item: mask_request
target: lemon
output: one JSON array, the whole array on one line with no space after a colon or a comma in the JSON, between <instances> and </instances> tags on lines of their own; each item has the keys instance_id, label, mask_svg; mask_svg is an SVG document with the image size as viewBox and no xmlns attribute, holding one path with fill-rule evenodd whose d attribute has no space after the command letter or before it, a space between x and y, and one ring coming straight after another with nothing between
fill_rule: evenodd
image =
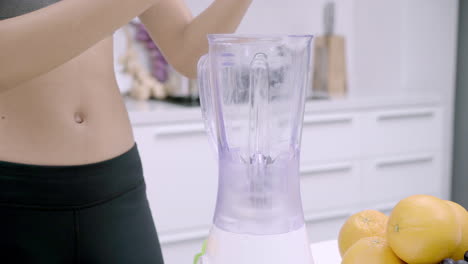
<instances>
[{"instance_id":1,"label":"lemon","mask_svg":"<svg viewBox=\"0 0 468 264\"><path fill-rule=\"evenodd\" d=\"M362 238L368 237L379 236L385 237L388 218L386 215L378 211L372 210L366 210L355 214L348 218L343 226L340 231L338 240L339 248L342 257L350 247L356 242Z\"/></svg>"}]
</instances>

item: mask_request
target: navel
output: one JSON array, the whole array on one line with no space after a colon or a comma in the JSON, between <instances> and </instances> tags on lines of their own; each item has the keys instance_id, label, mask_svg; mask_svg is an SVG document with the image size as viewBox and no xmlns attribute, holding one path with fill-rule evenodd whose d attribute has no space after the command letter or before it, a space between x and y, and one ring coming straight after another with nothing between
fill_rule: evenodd
<instances>
[{"instance_id":1,"label":"navel","mask_svg":"<svg viewBox=\"0 0 468 264\"><path fill-rule=\"evenodd\" d=\"M74 116L74 119L76 123L81 124L84 122L84 114L80 112L76 112Z\"/></svg>"}]
</instances>

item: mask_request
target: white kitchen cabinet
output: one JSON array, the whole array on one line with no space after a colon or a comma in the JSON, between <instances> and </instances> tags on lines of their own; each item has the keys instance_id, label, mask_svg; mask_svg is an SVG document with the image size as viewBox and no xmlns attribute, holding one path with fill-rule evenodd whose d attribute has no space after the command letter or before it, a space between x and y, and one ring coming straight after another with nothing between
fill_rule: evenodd
<instances>
[{"instance_id":1,"label":"white kitchen cabinet","mask_svg":"<svg viewBox=\"0 0 468 264\"><path fill-rule=\"evenodd\" d=\"M334 210L350 210L358 204L360 193L360 184L359 162L344 161L342 162L316 164L302 164L300 169L301 173L301 193L303 202L303 206L305 215L324 213Z\"/></svg>"},{"instance_id":2,"label":"white kitchen cabinet","mask_svg":"<svg viewBox=\"0 0 468 264\"><path fill-rule=\"evenodd\" d=\"M301 158L302 164L311 162L332 160L351 159L359 154L358 142L356 138L359 134L358 115L354 113L340 113L338 114L309 114L305 115L303 124Z\"/></svg>"},{"instance_id":3,"label":"white kitchen cabinet","mask_svg":"<svg viewBox=\"0 0 468 264\"><path fill-rule=\"evenodd\" d=\"M339 231L341 227L345 222L348 217L344 217L323 218L325 219L314 221L307 221L306 223L307 231L309 235L309 239L311 243L314 243L327 240L334 240L338 238Z\"/></svg>"},{"instance_id":4,"label":"white kitchen cabinet","mask_svg":"<svg viewBox=\"0 0 468 264\"><path fill-rule=\"evenodd\" d=\"M214 211L217 187L217 167L212 149L209 143L202 124L170 124L134 127L134 134L141 156L147 188L148 197L157 227L160 234L186 233L196 230L209 228Z\"/></svg>"},{"instance_id":5,"label":"white kitchen cabinet","mask_svg":"<svg viewBox=\"0 0 468 264\"><path fill-rule=\"evenodd\" d=\"M441 149L443 132L441 109L438 107L413 107L406 108L372 111L363 116L363 124L360 142L362 152L364 156L400 154L424 151L433 151Z\"/></svg>"},{"instance_id":6,"label":"white kitchen cabinet","mask_svg":"<svg viewBox=\"0 0 468 264\"><path fill-rule=\"evenodd\" d=\"M441 170L440 154L432 152L424 153L405 154L392 156L379 157L371 160L363 160L363 164L361 192L365 198L362 200L364 205L382 204L400 200L411 195L418 194L426 194L430 195L441 196L441 179L445 178Z\"/></svg>"},{"instance_id":7,"label":"white kitchen cabinet","mask_svg":"<svg viewBox=\"0 0 468 264\"><path fill-rule=\"evenodd\" d=\"M443 121L443 110L436 100L424 98L414 99L394 99L387 102L368 100L366 104L355 103L351 100L340 103L332 102L321 111L317 111L318 104L312 103L315 108L308 107L304 119L300 173L302 198L305 218L311 242L336 238L343 223L351 214L364 209L375 209L389 213L398 200L413 194L426 193L443 197L443 185L448 179L443 168ZM168 264L182 264L191 261L208 235L212 223L217 189L217 168L214 151L207 137L197 108L181 108L179 115L175 107L169 108L171 118L160 118L169 115L164 113L164 106L141 114L130 111L135 136L141 156L148 189L148 197L160 238L164 255Z\"/></svg>"},{"instance_id":8,"label":"white kitchen cabinet","mask_svg":"<svg viewBox=\"0 0 468 264\"><path fill-rule=\"evenodd\" d=\"M398 200L410 195L423 193L442 196L444 182L448 180L443 169L442 108L433 100L412 101L407 99L403 101L394 100L382 106L379 102L371 100L376 105L367 104L361 108L347 101L344 105L335 105L320 112L308 110L305 115L300 169L301 191L305 218L311 243L336 238L343 223L351 214L364 209L376 209L388 213ZM135 112L130 112L135 138L141 155L147 186L148 197L158 231L164 255L168 264L190 263L208 235L212 223L217 189L217 167L212 146L209 142L197 107L192 110L182 109L183 118L177 119L177 111L171 107L171 119L158 118L165 115L161 108L156 108L154 116L147 112L140 116Z\"/></svg>"}]
</instances>

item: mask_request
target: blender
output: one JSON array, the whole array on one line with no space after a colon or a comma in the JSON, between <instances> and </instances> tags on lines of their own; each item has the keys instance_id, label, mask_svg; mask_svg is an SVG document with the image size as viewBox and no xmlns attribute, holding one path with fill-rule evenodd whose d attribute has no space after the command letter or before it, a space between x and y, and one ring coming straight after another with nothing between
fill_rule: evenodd
<instances>
[{"instance_id":1,"label":"blender","mask_svg":"<svg viewBox=\"0 0 468 264\"><path fill-rule=\"evenodd\" d=\"M306 91L309 86L312 35L255 35L213 34L208 36L209 44L209 52L200 59L198 66L198 75L201 106L206 128L217 154L219 169L219 182L215 215L204 255L199 259L199 264L313 264L304 218L300 193L300 181L299 170L301 137Z\"/></svg>"}]
</instances>

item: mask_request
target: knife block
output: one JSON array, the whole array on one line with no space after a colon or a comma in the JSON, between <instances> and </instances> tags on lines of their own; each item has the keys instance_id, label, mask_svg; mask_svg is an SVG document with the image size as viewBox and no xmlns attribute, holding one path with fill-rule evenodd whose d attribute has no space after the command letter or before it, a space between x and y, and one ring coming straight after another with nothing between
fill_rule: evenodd
<instances>
[{"instance_id":1,"label":"knife block","mask_svg":"<svg viewBox=\"0 0 468 264\"><path fill-rule=\"evenodd\" d=\"M314 52L314 63L312 95L314 97L322 98L337 97L344 97L347 93L347 80L345 52L345 39L341 36L332 35L330 36L320 36L315 39Z\"/></svg>"}]
</instances>

